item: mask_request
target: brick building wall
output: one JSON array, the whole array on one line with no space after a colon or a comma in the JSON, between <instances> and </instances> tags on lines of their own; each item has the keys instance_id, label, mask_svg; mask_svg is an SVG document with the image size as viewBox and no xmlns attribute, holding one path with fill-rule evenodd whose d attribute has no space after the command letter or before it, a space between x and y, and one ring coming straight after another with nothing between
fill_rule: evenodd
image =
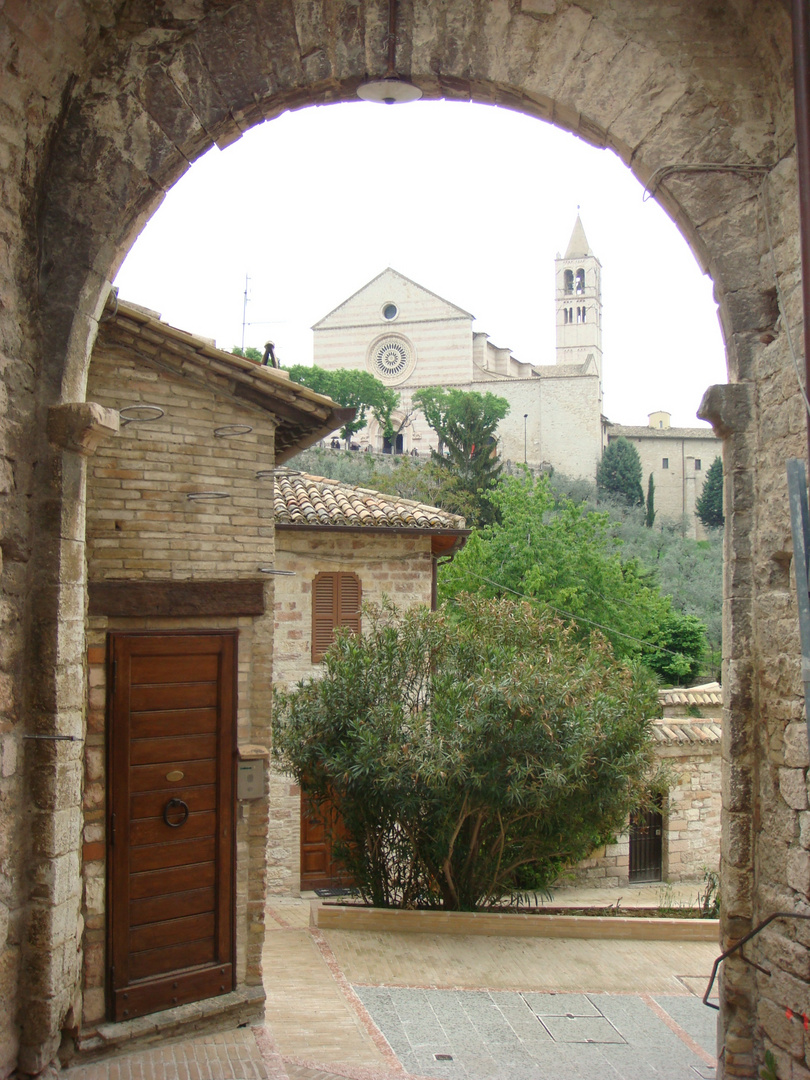
<instances>
[{"instance_id":1,"label":"brick building wall","mask_svg":"<svg viewBox=\"0 0 810 1080\"><path fill-rule=\"evenodd\" d=\"M655 722L654 729L656 756L668 780L668 789L662 804L663 831L662 856L662 881L701 880L706 868L716 872L719 868L721 827L721 755L719 722L701 721L692 722L674 721ZM628 831L613 843L598 849L565 875L563 880L593 887L613 888L629 884L630 836Z\"/></svg>"},{"instance_id":2,"label":"brick building wall","mask_svg":"<svg viewBox=\"0 0 810 1080\"><path fill-rule=\"evenodd\" d=\"M119 617L91 614L87 624L88 687L82 870L84 937L82 1037L86 1042L105 1017L105 984L108 962L105 952L106 812L106 642L108 631L238 630L236 743L269 746L273 651L272 580L261 576L259 567L273 562L272 479L257 480L256 471L274 469L274 420L265 410L231 401L214 373L176 372L148 333L131 348L122 347L120 336L108 343L102 331L89 371L89 392L94 399L129 416L126 406L150 404L165 411L158 419L126 422L118 435L99 448L88 469L87 550L89 582L186 581L260 580L265 596L265 615L234 617ZM267 804L261 799L238 802L236 824L236 985L250 1016L261 1010L261 952L263 943ZM188 500L188 494L221 492L225 497Z\"/></svg>"},{"instance_id":3,"label":"brick building wall","mask_svg":"<svg viewBox=\"0 0 810 1080\"><path fill-rule=\"evenodd\" d=\"M145 364L134 351L127 355L119 348L108 349L102 334L91 363L88 392L102 405L118 410L130 405L156 405L166 414L156 420L125 422L116 438L99 447L88 468L87 555L91 579L202 579L222 576L257 579L259 565L273 562L272 480L256 480L256 471L274 467L273 423L263 410L237 405L218 394L215 379L207 387L202 378L181 377ZM187 496L220 491L224 496L192 501ZM231 424L253 429L233 436L226 432ZM159 361L159 346L152 346Z\"/></svg>"},{"instance_id":4,"label":"brick building wall","mask_svg":"<svg viewBox=\"0 0 810 1080\"><path fill-rule=\"evenodd\" d=\"M320 530L295 531L279 528L276 535L276 568L294 573L292 577L280 576L275 579L275 682L288 687L316 673L319 668L311 659L312 609L312 581L319 572L349 571L361 577L363 603L378 604L386 597L401 608L431 603L432 579L431 537L408 537L375 533L364 535L362 529L343 532ZM268 890L275 893L298 892L300 885L300 789L289 777L271 769L269 789Z\"/></svg>"}]
</instances>

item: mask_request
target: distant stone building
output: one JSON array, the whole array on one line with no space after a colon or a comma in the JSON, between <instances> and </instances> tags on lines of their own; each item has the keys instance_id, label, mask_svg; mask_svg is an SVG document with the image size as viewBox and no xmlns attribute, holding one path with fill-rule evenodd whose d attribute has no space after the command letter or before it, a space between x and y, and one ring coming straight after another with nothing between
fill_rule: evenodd
<instances>
[{"instance_id":1,"label":"distant stone building","mask_svg":"<svg viewBox=\"0 0 810 1080\"><path fill-rule=\"evenodd\" d=\"M592 252L578 216L566 253L556 258L556 362L550 366L518 362L509 349L496 347L483 332L473 331L474 316L389 267L314 325L314 364L325 369L356 368L367 370L400 393L401 401L394 423L399 430L394 447L388 446L373 419L359 436L361 445L380 451L427 453L438 442L422 415L411 406L413 392L429 386L454 387L481 393L492 392L507 399L511 410L498 429L502 457L536 467L545 465L572 477L594 480L603 445L602 415L601 266Z\"/></svg>"},{"instance_id":2,"label":"distant stone building","mask_svg":"<svg viewBox=\"0 0 810 1080\"><path fill-rule=\"evenodd\" d=\"M685 689L661 690L658 698L665 716L652 722L652 734L656 759L667 770L668 790L662 794L658 806L632 815L625 832L612 843L598 848L564 875L564 880L587 886L608 888L653 881L698 880L708 871L718 872L720 856L722 695L717 682Z\"/></svg>"},{"instance_id":3,"label":"distant stone building","mask_svg":"<svg viewBox=\"0 0 810 1080\"><path fill-rule=\"evenodd\" d=\"M497 431L503 459L552 469L570 477L595 481L597 466L607 442L623 435L635 445L641 457L646 492L647 475L653 472L659 516L675 520L685 515L693 528L695 503L701 492L705 472L721 448L711 428L671 428L669 412L650 413L650 427L633 427L610 423L602 414L602 329L601 266L588 241L578 215L566 251L555 259L556 355L552 366L518 362L509 349L496 347L485 333L473 330L474 316L389 267L314 325L314 364L325 369L356 368L367 370L400 394L400 404L393 421L398 432L393 445L386 441L373 418L358 437L361 447L383 452L424 454L438 447L436 437L421 413L412 407L412 395L421 388L439 386L500 395L508 401L511 409Z\"/></svg>"},{"instance_id":4,"label":"distant stone building","mask_svg":"<svg viewBox=\"0 0 810 1080\"><path fill-rule=\"evenodd\" d=\"M607 443L624 436L635 447L641 460L643 488L646 496L648 477L652 473L655 489L654 505L659 516L670 520L684 518L692 536L701 536L705 530L695 514L696 501L701 494L707 471L716 457L722 457L722 444L710 428L679 428L670 426L670 413L663 411L650 413L648 426L630 426L606 423Z\"/></svg>"},{"instance_id":5,"label":"distant stone building","mask_svg":"<svg viewBox=\"0 0 810 1080\"><path fill-rule=\"evenodd\" d=\"M288 687L321 671L321 660L337 626L362 627L361 603L379 604L387 597L403 610L416 605L434 606L437 561L451 557L466 541L465 519L429 505L307 474L277 473L275 487L275 567L282 573L275 579L274 684ZM331 840L320 819L291 778L273 769L270 774L270 831L268 847L268 889L276 893L331 886L339 881L341 868L332 859Z\"/></svg>"}]
</instances>

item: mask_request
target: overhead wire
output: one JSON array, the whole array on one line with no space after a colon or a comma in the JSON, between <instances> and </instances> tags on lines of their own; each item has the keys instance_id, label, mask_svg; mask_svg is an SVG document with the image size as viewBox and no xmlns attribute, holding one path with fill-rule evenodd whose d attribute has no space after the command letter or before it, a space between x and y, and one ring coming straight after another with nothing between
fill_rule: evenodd
<instances>
[{"instance_id":1,"label":"overhead wire","mask_svg":"<svg viewBox=\"0 0 810 1080\"><path fill-rule=\"evenodd\" d=\"M499 589L513 594L525 600L546 608L563 617L592 626L609 634L619 636L635 643L649 650L668 653L673 656L683 655L662 645L657 645L613 628L606 626L588 618L566 611L538 598L521 592L485 576L466 570L469 575L494 586Z\"/></svg>"}]
</instances>

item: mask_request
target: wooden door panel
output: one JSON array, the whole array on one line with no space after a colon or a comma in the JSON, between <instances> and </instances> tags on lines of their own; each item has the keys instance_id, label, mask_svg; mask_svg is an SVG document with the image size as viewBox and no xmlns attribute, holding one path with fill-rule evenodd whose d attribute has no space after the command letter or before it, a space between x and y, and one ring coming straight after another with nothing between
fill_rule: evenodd
<instances>
[{"instance_id":1,"label":"wooden door panel","mask_svg":"<svg viewBox=\"0 0 810 1080\"><path fill-rule=\"evenodd\" d=\"M310 801L304 790L301 796L300 869L300 884L302 890L336 887L352 883L341 863L335 859L333 852L333 840L345 837L345 827L336 809L329 801L315 807ZM326 823L327 817L329 821L328 828Z\"/></svg>"},{"instance_id":2,"label":"wooden door panel","mask_svg":"<svg viewBox=\"0 0 810 1080\"><path fill-rule=\"evenodd\" d=\"M214 861L206 864L201 864L141 873L131 878L130 895L132 899L140 899L187 891L193 888L214 885L216 880L216 869Z\"/></svg>"},{"instance_id":3,"label":"wooden door panel","mask_svg":"<svg viewBox=\"0 0 810 1080\"><path fill-rule=\"evenodd\" d=\"M111 687L109 762L110 787L109 912L110 996L112 1019L127 1019L233 989L234 925L234 789L236 693L236 632L181 634L112 634L110 639Z\"/></svg>"},{"instance_id":4,"label":"wooden door panel","mask_svg":"<svg viewBox=\"0 0 810 1080\"><path fill-rule=\"evenodd\" d=\"M130 978L134 981L214 962L215 956L215 942L212 936L207 938L130 954L129 961Z\"/></svg>"},{"instance_id":5,"label":"wooden door panel","mask_svg":"<svg viewBox=\"0 0 810 1080\"><path fill-rule=\"evenodd\" d=\"M131 711L136 713L159 709L164 710L212 708L217 704L217 684L213 682L195 682L183 684L147 685L132 688L131 697Z\"/></svg>"},{"instance_id":6,"label":"wooden door panel","mask_svg":"<svg viewBox=\"0 0 810 1080\"><path fill-rule=\"evenodd\" d=\"M180 761L155 765L134 765L131 769L130 789L134 793L149 791L169 791L173 797L177 784L181 782L186 786L205 785L215 783L217 776L217 762L213 758L205 761ZM170 780L166 774L175 770L179 771L184 775L176 780Z\"/></svg>"},{"instance_id":7,"label":"wooden door panel","mask_svg":"<svg viewBox=\"0 0 810 1080\"><path fill-rule=\"evenodd\" d=\"M182 1005L227 992L231 989L232 969L230 963L180 973L174 972L166 976L159 976L142 983L134 983L125 989L116 991L114 995L116 1009L123 1017L143 1015L155 1011L151 1003L156 995L166 1002L166 1008Z\"/></svg>"},{"instance_id":8,"label":"wooden door panel","mask_svg":"<svg viewBox=\"0 0 810 1080\"><path fill-rule=\"evenodd\" d=\"M158 656L153 654L147 657L133 655L131 663L131 677L133 684L145 684L216 681L218 677L218 658L211 654L192 657Z\"/></svg>"},{"instance_id":9,"label":"wooden door panel","mask_svg":"<svg viewBox=\"0 0 810 1080\"><path fill-rule=\"evenodd\" d=\"M165 825L162 816L136 820L131 823L129 836L130 844L134 846L138 845L159 844L165 841ZM191 813L186 823L182 828L184 839L188 840L206 836L214 836L216 829L216 814L212 810L200 813Z\"/></svg>"},{"instance_id":10,"label":"wooden door panel","mask_svg":"<svg viewBox=\"0 0 810 1080\"><path fill-rule=\"evenodd\" d=\"M132 715L130 730L133 739L169 736L182 736L190 731L198 734L217 733L217 709L185 709L183 710L157 710L147 713Z\"/></svg>"},{"instance_id":11,"label":"wooden door panel","mask_svg":"<svg viewBox=\"0 0 810 1080\"><path fill-rule=\"evenodd\" d=\"M217 790L215 785L202 785L195 787L179 787L172 790L171 797L182 799L189 807L190 815L203 811L216 809ZM132 820L155 818L161 819L167 799L166 791L153 791L131 796L131 816Z\"/></svg>"},{"instance_id":12,"label":"wooden door panel","mask_svg":"<svg viewBox=\"0 0 810 1080\"><path fill-rule=\"evenodd\" d=\"M213 861L216 854L216 837L211 836L198 839L138 847L131 850L130 865L130 872L134 875L142 872Z\"/></svg>"},{"instance_id":13,"label":"wooden door panel","mask_svg":"<svg viewBox=\"0 0 810 1080\"><path fill-rule=\"evenodd\" d=\"M134 738L131 747L131 764L147 764L169 762L174 763L184 756L186 760L214 759L216 754L216 735L212 732L209 734L191 735L173 738Z\"/></svg>"},{"instance_id":14,"label":"wooden door panel","mask_svg":"<svg viewBox=\"0 0 810 1080\"><path fill-rule=\"evenodd\" d=\"M177 918L213 911L215 907L215 889L211 887L191 890L187 892L171 894L170 902L172 914ZM166 897L160 896L142 900L135 900L130 903L130 926L134 927L165 920L166 916Z\"/></svg>"},{"instance_id":15,"label":"wooden door panel","mask_svg":"<svg viewBox=\"0 0 810 1080\"><path fill-rule=\"evenodd\" d=\"M144 925L132 930L130 934L130 952L139 952L201 939L211 938L215 929L215 916L213 910L192 917L168 919L158 923Z\"/></svg>"},{"instance_id":16,"label":"wooden door panel","mask_svg":"<svg viewBox=\"0 0 810 1080\"><path fill-rule=\"evenodd\" d=\"M306 842L312 844L322 844L326 842L327 837L325 825L321 820L314 818L307 812L306 830Z\"/></svg>"},{"instance_id":17,"label":"wooden door panel","mask_svg":"<svg viewBox=\"0 0 810 1080\"><path fill-rule=\"evenodd\" d=\"M302 852L302 875L309 877L313 875L317 875L321 877L328 875L330 860L328 852L325 850L310 851Z\"/></svg>"}]
</instances>

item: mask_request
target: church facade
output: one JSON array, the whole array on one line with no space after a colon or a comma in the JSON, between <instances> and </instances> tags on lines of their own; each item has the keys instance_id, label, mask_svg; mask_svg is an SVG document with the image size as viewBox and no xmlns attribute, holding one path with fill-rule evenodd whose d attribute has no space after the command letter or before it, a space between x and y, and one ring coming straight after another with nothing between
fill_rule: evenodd
<instances>
[{"instance_id":1,"label":"church facade","mask_svg":"<svg viewBox=\"0 0 810 1080\"><path fill-rule=\"evenodd\" d=\"M553 469L572 477L594 480L604 441L602 416L601 267L590 248L578 216L566 253L556 259L556 362L550 366L520 362L509 349L496 347L486 334L473 329L474 316L389 267L314 325L314 364L325 369L358 368L367 370L400 393L400 406L395 416L396 452L426 454L437 447L436 437L420 412L412 407L412 395L419 389L434 386L497 394L509 401L510 411L498 429L501 454L505 460ZM360 445L380 452L388 449L374 420L359 435Z\"/></svg>"}]
</instances>

